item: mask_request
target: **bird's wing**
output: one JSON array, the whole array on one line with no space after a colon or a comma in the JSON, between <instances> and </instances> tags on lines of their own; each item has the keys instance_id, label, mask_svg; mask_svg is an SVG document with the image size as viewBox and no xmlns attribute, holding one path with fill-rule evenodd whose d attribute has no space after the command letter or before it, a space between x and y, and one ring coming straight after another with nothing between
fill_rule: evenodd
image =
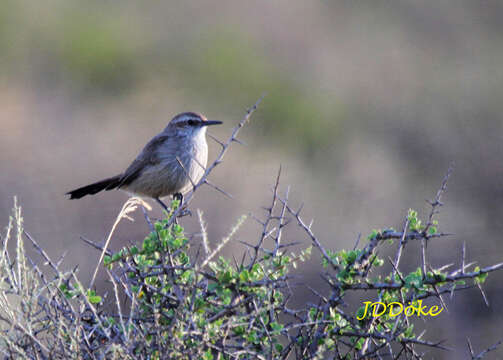
<instances>
[{"instance_id":1,"label":"bird's wing","mask_svg":"<svg viewBox=\"0 0 503 360\"><path fill-rule=\"evenodd\" d=\"M170 136L165 134L160 134L151 139L143 149L137 157L131 164L122 175L118 188L129 184L133 181L140 176L145 167L159 163L160 159L158 155L158 149L164 142L168 140Z\"/></svg>"}]
</instances>

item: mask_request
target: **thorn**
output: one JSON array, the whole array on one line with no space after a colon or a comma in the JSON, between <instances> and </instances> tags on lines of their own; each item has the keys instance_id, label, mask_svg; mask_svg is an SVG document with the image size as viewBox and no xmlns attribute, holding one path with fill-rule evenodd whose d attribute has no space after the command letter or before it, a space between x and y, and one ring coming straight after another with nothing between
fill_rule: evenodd
<instances>
[{"instance_id":1,"label":"thorn","mask_svg":"<svg viewBox=\"0 0 503 360\"><path fill-rule=\"evenodd\" d=\"M474 358L474 354L472 346L470 341L468 337L466 338L468 347L472 357L472 359Z\"/></svg>"},{"instance_id":2,"label":"thorn","mask_svg":"<svg viewBox=\"0 0 503 360\"><path fill-rule=\"evenodd\" d=\"M265 226L265 223L259 219L252 213L250 211L249 216L253 219L258 223L263 226Z\"/></svg>"},{"instance_id":3,"label":"thorn","mask_svg":"<svg viewBox=\"0 0 503 360\"><path fill-rule=\"evenodd\" d=\"M451 263L444 265L441 267L435 270L439 271L443 271L450 267L454 265L454 263Z\"/></svg>"},{"instance_id":4,"label":"thorn","mask_svg":"<svg viewBox=\"0 0 503 360\"><path fill-rule=\"evenodd\" d=\"M353 250L356 250L359 244L361 237L361 233L359 233L357 237L356 242L353 248Z\"/></svg>"},{"instance_id":5,"label":"thorn","mask_svg":"<svg viewBox=\"0 0 503 360\"><path fill-rule=\"evenodd\" d=\"M303 202L297 211L295 215L298 216L299 216L304 206L304 204Z\"/></svg>"},{"instance_id":6,"label":"thorn","mask_svg":"<svg viewBox=\"0 0 503 360\"><path fill-rule=\"evenodd\" d=\"M466 241L463 242L462 255L462 261L461 274L464 274L464 271L466 267L465 264L466 247Z\"/></svg>"},{"instance_id":7,"label":"thorn","mask_svg":"<svg viewBox=\"0 0 503 360\"><path fill-rule=\"evenodd\" d=\"M253 245L247 242L240 240L237 241L239 242L250 248L255 248L255 245Z\"/></svg>"},{"instance_id":8,"label":"thorn","mask_svg":"<svg viewBox=\"0 0 503 360\"><path fill-rule=\"evenodd\" d=\"M224 195L231 199L233 199L233 196L217 186L209 181L210 180L205 179L204 182L206 184L218 191Z\"/></svg>"},{"instance_id":9,"label":"thorn","mask_svg":"<svg viewBox=\"0 0 503 360\"><path fill-rule=\"evenodd\" d=\"M241 145L246 146L248 145L244 142L236 138L234 138L231 140Z\"/></svg>"},{"instance_id":10,"label":"thorn","mask_svg":"<svg viewBox=\"0 0 503 360\"><path fill-rule=\"evenodd\" d=\"M219 144L220 146L225 147L225 144L221 141L209 133L207 133L207 137L208 136L213 140Z\"/></svg>"},{"instance_id":11,"label":"thorn","mask_svg":"<svg viewBox=\"0 0 503 360\"><path fill-rule=\"evenodd\" d=\"M298 241L294 242L293 242L286 244L281 244L277 247L280 249L283 248L290 247L302 244L304 242Z\"/></svg>"},{"instance_id":12,"label":"thorn","mask_svg":"<svg viewBox=\"0 0 503 360\"><path fill-rule=\"evenodd\" d=\"M56 265L59 269L59 267L68 253L68 250L65 250L63 254L62 254L60 258L56 263Z\"/></svg>"},{"instance_id":13,"label":"thorn","mask_svg":"<svg viewBox=\"0 0 503 360\"><path fill-rule=\"evenodd\" d=\"M487 297L480 284L477 284L478 287L483 297L485 303L488 308L490 306Z\"/></svg>"}]
</instances>

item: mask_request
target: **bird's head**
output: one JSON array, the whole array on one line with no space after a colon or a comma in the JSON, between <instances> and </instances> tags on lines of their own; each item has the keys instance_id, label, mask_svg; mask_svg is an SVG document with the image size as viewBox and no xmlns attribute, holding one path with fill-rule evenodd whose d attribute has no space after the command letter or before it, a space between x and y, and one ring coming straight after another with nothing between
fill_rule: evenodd
<instances>
[{"instance_id":1,"label":"bird's head","mask_svg":"<svg viewBox=\"0 0 503 360\"><path fill-rule=\"evenodd\" d=\"M170 121L166 129L167 130L174 131L180 135L191 136L195 136L199 134L205 134L207 126L214 125L222 124L222 122L217 120L207 120L206 117L201 114L193 112L185 112L177 115Z\"/></svg>"}]
</instances>

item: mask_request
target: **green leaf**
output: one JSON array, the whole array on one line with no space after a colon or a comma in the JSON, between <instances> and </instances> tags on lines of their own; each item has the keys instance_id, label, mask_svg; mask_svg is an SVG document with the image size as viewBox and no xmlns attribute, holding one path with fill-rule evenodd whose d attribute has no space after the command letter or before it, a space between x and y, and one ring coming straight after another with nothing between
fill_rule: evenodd
<instances>
[{"instance_id":1,"label":"green leaf","mask_svg":"<svg viewBox=\"0 0 503 360\"><path fill-rule=\"evenodd\" d=\"M280 333L284 326L283 325L276 322L272 322L270 325L272 330L277 333Z\"/></svg>"},{"instance_id":2,"label":"green leaf","mask_svg":"<svg viewBox=\"0 0 503 360\"><path fill-rule=\"evenodd\" d=\"M211 349L206 350L203 354L203 360L213 360L213 354L211 353Z\"/></svg>"},{"instance_id":3,"label":"green leaf","mask_svg":"<svg viewBox=\"0 0 503 360\"><path fill-rule=\"evenodd\" d=\"M193 271L191 270L186 270L181 274L180 279L183 283L187 283L191 280L193 275Z\"/></svg>"},{"instance_id":4,"label":"green leaf","mask_svg":"<svg viewBox=\"0 0 503 360\"><path fill-rule=\"evenodd\" d=\"M357 318L359 319L363 319L361 320L360 321L364 320L363 317L363 316L365 313L365 307L361 306L363 307L360 307L357 311Z\"/></svg>"},{"instance_id":5,"label":"green leaf","mask_svg":"<svg viewBox=\"0 0 503 360\"><path fill-rule=\"evenodd\" d=\"M409 209L407 218L409 223L409 229L412 231L420 232L423 228L422 223L421 225L421 220L418 219L418 215L417 211L413 210L414 209Z\"/></svg>"},{"instance_id":6,"label":"green leaf","mask_svg":"<svg viewBox=\"0 0 503 360\"><path fill-rule=\"evenodd\" d=\"M246 330L245 326L241 325L240 326L236 326L234 329L233 327L233 331L235 335L240 336L244 334L245 334Z\"/></svg>"},{"instance_id":7,"label":"green leaf","mask_svg":"<svg viewBox=\"0 0 503 360\"><path fill-rule=\"evenodd\" d=\"M404 332L404 337L408 338L412 338L414 335L413 328L414 330L414 326L412 323Z\"/></svg>"},{"instance_id":8,"label":"green leaf","mask_svg":"<svg viewBox=\"0 0 503 360\"><path fill-rule=\"evenodd\" d=\"M92 296L88 296L88 299L91 304L99 304L102 300L103 299L99 296L96 295Z\"/></svg>"},{"instance_id":9,"label":"green leaf","mask_svg":"<svg viewBox=\"0 0 503 360\"><path fill-rule=\"evenodd\" d=\"M349 264L353 264L355 261L359 253L359 251L357 250L353 250L349 252L348 251L347 257L347 261Z\"/></svg>"},{"instance_id":10,"label":"green leaf","mask_svg":"<svg viewBox=\"0 0 503 360\"><path fill-rule=\"evenodd\" d=\"M239 278L241 282L249 282L250 280L250 275L247 269L245 269L239 274Z\"/></svg>"},{"instance_id":11,"label":"green leaf","mask_svg":"<svg viewBox=\"0 0 503 360\"><path fill-rule=\"evenodd\" d=\"M370 240L378 236L379 232L378 230L374 229L375 230L372 230L371 234L366 238L369 240Z\"/></svg>"},{"instance_id":12,"label":"green leaf","mask_svg":"<svg viewBox=\"0 0 503 360\"><path fill-rule=\"evenodd\" d=\"M475 284L481 284L485 282L488 276L488 273L481 273L481 274L475 277L474 280ZM480 270L481 269L477 270L480 271Z\"/></svg>"},{"instance_id":13,"label":"green leaf","mask_svg":"<svg viewBox=\"0 0 503 360\"><path fill-rule=\"evenodd\" d=\"M363 346L363 345L366 340L365 338L361 338L356 342L355 347L356 350L361 350Z\"/></svg>"},{"instance_id":14,"label":"green leaf","mask_svg":"<svg viewBox=\"0 0 503 360\"><path fill-rule=\"evenodd\" d=\"M413 287L417 289L419 289L423 286L422 275L420 269L419 270L419 275L417 271L413 273L408 274L405 278L405 285L408 289Z\"/></svg>"}]
</instances>

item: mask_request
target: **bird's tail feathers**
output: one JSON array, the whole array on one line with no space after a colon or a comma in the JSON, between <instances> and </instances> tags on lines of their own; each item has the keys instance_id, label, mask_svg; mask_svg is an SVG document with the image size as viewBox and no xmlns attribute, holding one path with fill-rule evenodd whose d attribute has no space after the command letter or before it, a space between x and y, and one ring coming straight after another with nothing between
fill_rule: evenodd
<instances>
[{"instance_id":1,"label":"bird's tail feathers","mask_svg":"<svg viewBox=\"0 0 503 360\"><path fill-rule=\"evenodd\" d=\"M122 174L109 178L105 179L71 191L70 191L65 194L70 195L70 199L79 199L87 195L93 195L103 190L111 190L117 188L121 182Z\"/></svg>"}]
</instances>

